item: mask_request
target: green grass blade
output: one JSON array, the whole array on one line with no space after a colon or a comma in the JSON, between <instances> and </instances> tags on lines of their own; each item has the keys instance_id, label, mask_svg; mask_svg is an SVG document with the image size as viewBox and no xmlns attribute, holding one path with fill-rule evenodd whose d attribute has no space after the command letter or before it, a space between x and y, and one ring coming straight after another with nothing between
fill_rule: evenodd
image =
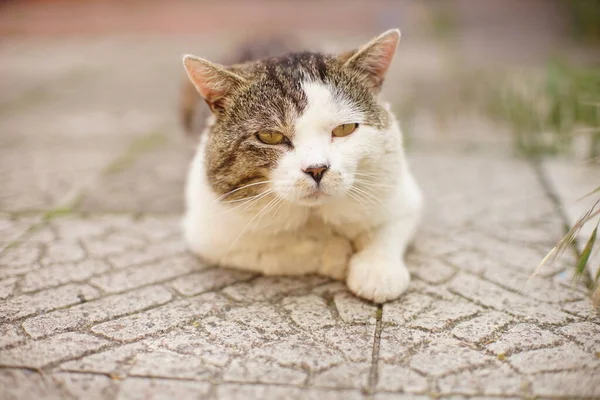
<instances>
[{"instance_id":1,"label":"green grass blade","mask_svg":"<svg viewBox=\"0 0 600 400\"><path fill-rule=\"evenodd\" d=\"M582 275L585 271L585 267L588 261L597 236L598 224L597 224L588 241L577 262L576 267L575 276L578 277Z\"/></svg>"}]
</instances>

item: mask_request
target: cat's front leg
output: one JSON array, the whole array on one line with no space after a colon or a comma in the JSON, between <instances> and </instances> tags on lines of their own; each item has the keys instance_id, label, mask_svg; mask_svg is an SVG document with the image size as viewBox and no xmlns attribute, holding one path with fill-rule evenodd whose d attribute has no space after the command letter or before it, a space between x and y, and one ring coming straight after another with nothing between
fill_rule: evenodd
<instances>
[{"instance_id":1,"label":"cat's front leg","mask_svg":"<svg viewBox=\"0 0 600 400\"><path fill-rule=\"evenodd\" d=\"M379 303L394 300L407 290L410 280L410 275L404 263L404 252L414 233L419 217L415 214L404 218L388 222L373 230L358 237L355 241L358 252L351 257L347 282L350 290L358 296Z\"/></svg>"}]
</instances>

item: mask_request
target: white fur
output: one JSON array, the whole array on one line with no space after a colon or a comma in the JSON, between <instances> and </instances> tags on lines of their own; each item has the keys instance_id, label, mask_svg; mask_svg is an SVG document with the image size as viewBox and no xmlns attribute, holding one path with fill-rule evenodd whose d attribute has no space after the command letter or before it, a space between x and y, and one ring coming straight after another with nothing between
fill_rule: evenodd
<instances>
[{"instance_id":1,"label":"white fur","mask_svg":"<svg viewBox=\"0 0 600 400\"><path fill-rule=\"evenodd\" d=\"M205 134L190 169L186 191L187 211L184 221L185 237L192 250L211 262L273 275L318 273L338 279L346 279L349 288L357 295L376 302L383 302L397 298L407 289L410 278L403 261L404 252L413 235L419 220L422 196L410 172L404 155L401 132L392 114L389 128L385 132L364 124L364 118L356 108L336 96L334 90L321 83L304 82L303 86L308 102L303 114L295 121L293 143L295 149L285 152L270 179L274 182L264 185L263 190L274 189L271 193L253 203L219 201L207 181L204 164ZM316 183L301 170L313 164L330 164L330 169L325 174L318 189ZM331 131L339 124L359 122L359 128L347 137L332 138Z\"/></svg>"}]
</instances>

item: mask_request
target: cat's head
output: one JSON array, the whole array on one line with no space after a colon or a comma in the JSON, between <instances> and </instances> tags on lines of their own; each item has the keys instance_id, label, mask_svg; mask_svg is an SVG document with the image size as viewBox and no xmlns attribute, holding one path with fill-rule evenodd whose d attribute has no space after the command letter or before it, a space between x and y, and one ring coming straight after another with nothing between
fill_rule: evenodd
<instances>
[{"instance_id":1,"label":"cat's head","mask_svg":"<svg viewBox=\"0 0 600 400\"><path fill-rule=\"evenodd\" d=\"M389 30L357 50L335 55L327 55L319 53L295 53L280 57L239 65L223 66L188 55L184 57L184 65L191 80L214 114L214 122L209 130L205 150L207 177L214 191L227 200L248 198L265 193L272 193L293 203L310 206L346 196L356 180L360 178L360 164L371 157L377 157L381 152L382 135L387 133L390 123L389 114L377 100L386 73L392 61L400 36L399 30Z\"/></svg>"}]
</instances>

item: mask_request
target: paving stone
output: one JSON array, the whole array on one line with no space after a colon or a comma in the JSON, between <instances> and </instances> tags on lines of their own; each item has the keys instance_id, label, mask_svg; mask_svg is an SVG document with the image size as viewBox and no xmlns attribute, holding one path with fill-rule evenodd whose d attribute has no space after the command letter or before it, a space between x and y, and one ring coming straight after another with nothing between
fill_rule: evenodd
<instances>
[{"instance_id":1,"label":"paving stone","mask_svg":"<svg viewBox=\"0 0 600 400\"><path fill-rule=\"evenodd\" d=\"M254 328L256 331L260 332L263 336L272 340L283 339L288 335L295 331L285 314L280 312L278 308L271 304L265 303L256 303L248 306L233 308L227 312L225 319L238 322L245 326ZM260 319L255 317L260 315Z\"/></svg>"},{"instance_id":2,"label":"paving stone","mask_svg":"<svg viewBox=\"0 0 600 400\"><path fill-rule=\"evenodd\" d=\"M481 308L465 301L440 301L435 303L431 309L418 316L415 320L408 324L409 326L415 328L419 328L431 331L439 331L455 322L472 316L478 313L481 309Z\"/></svg>"},{"instance_id":3,"label":"paving stone","mask_svg":"<svg viewBox=\"0 0 600 400\"><path fill-rule=\"evenodd\" d=\"M503 268L502 262L499 258L491 256L475 249L476 250L466 250L462 249L444 257L445 261L459 269L479 275L485 271Z\"/></svg>"},{"instance_id":4,"label":"paving stone","mask_svg":"<svg viewBox=\"0 0 600 400\"><path fill-rule=\"evenodd\" d=\"M211 385L206 382L199 382L163 379L129 378L122 383L118 392L117 399L122 400L170 400L174 399L183 400L190 400L192 399L199 400L207 398Z\"/></svg>"},{"instance_id":5,"label":"paving stone","mask_svg":"<svg viewBox=\"0 0 600 400\"><path fill-rule=\"evenodd\" d=\"M334 303L342 320L347 323L361 323L376 324L376 319L377 307L373 304L360 299L352 294L347 292L341 292L334 295Z\"/></svg>"},{"instance_id":6,"label":"paving stone","mask_svg":"<svg viewBox=\"0 0 600 400\"><path fill-rule=\"evenodd\" d=\"M413 249L416 254L430 257L443 256L461 249L462 244L454 240L450 240L446 237L425 234L425 232L419 232L416 237L416 239L413 243Z\"/></svg>"},{"instance_id":7,"label":"paving stone","mask_svg":"<svg viewBox=\"0 0 600 400\"><path fill-rule=\"evenodd\" d=\"M459 324L451 331L452 335L461 340L472 343L478 343L491 336L495 332L507 325L514 319L510 316L501 312L490 311L472 319Z\"/></svg>"},{"instance_id":8,"label":"paving stone","mask_svg":"<svg viewBox=\"0 0 600 400\"><path fill-rule=\"evenodd\" d=\"M276 298L302 293L326 281L323 277L309 276L307 277L260 277L249 282L243 282L226 287L223 292L236 301L243 302L253 302L270 301Z\"/></svg>"},{"instance_id":9,"label":"paving stone","mask_svg":"<svg viewBox=\"0 0 600 400\"><path fill-rule=\"evenodd\" d=\"M290 335L283 341L268 343L259 348L250 351L249 356L252 358L259 357L272 360L284 366L301 369L306 369L312 371L318 371L323 370L344 362L344 358L339 353L323 343L317 341L311 337L302 334Z\"/></svg>"},{"instance_id":10,"label":"paving stone","mask_svg":"<svg viewBox=\"0 0 600 400\"><path fill-rule=\"evenodd\" d=\"M147 308L163 304L171 300L172 296L169 291L159 286L153 286L122 294L105 297L96 301L92 301L63 310L59 310L46 314L28 319L23 325L28 334L36 338L63 331L82 327L127 314L141 311Z\"/></svg>"},{"instance_id":11,"label":"paving stone","mask_svg":"<svg viewBox=\"0 0 600 400\"><path fill-rule=\"evenodd\" d=\"M219 399L237 400L258 399L315 400L363 400L362 392L351 390L335 390L315 388L308 388L286 387L255 385L227 384L217 386L216 397Z\"/></svg>"},{"instance_id":12,"label":"paving stone","mask_svg":"<svg viewBox=\"0 0 600 400\"><path fill-rule=\"evenodd\" d=\"M0 351L0 365L7 366L17 366L33 368L40 368L67 359L81 356L88 352L98 350L110 344L108 341L94 337L90 335L77 333L64 333L44 340L31 342L25 344L11 349Z\"/></svg>"},{"instance_id":13,"label":"paving stone","mask_svg":"<svg viewBox=\"0 0 600 400\"><path fill-rule=\"evenodd\" d=\"M129 341L141 338L145 336L166 330L170 328L184 323L202 315L206 315L212 311L222 306L222 300L214 296L204 296L206 297L193 299L190 301L184 300L178 301L147 311L100 324L93 327L92 331L116 340L125 341Z\"/></svg>"},{"instance_id":14,"label":"paving stone","mask_svg":"<svg viewBox=\"0 0 600 400\"><path fill-rule=\"evenodd\" d=\"M59 400L64 399L66 394L58 383L37 372L19 369L0 369L0 386L2 389L1 399L6 400L37 399Z\"/></svg>"},{"instance_id":15,"label":"paving stone","mask_svg":"<svg viewBox=\"0 0 600 400\"><path fill-rule=\"evenodd\" d=\"M408 259L407 264L412 276L425 282L435 285L448 281L455 273L455 269L436 259L427 258L429 259L420 259L416 260Z\"/></svg>"},{"instance_id":16,"label":"paving stone","mask_svg":"<svg viewBox=\"0 0 600 400\"><path fill-rule=\"evenodd\" d=\"M452 372L458 369L470 367L478 367L490 362L493 359L465 346L460 342L454 339L446 338L443 337L434 339L422 350L413 356L410 362L411 368L430 376L441 376Z\"/></svg>"},{"instance_id":17,"label":"paving stone","mask_svg":"<svg viewBox=\"0 0 600 400\"><path fill-rule=\"evenodd\" d=\"M239 359L235 359L227 369L223 376L223 380L227 382L252 383L275 384L283 384L300 385L304 383L307 378L306 372L298 369L280 366L272 362L265 360Z\"/></svg>"},{"instance_id":18,"label":"paving stone","mask_svg":"<svg viewBox=\"0 0 600 400\"><path fill-rule=\"evenodd\" d=\"M176 239L178 240L170 240L160 243L160 245L149 245L142 251L135 249L119 255L107 257L111 265L118 269L122 269L138 265L153 263L163 260L168 260L186 254L186 247L182 240ZM186 255L191 259L196 259L190 255ZM200 265L201 263L198 259L197 263Z\"/></svg>"},{"instance_id":19,"label":"paving stone","mask_svg":"<svg viewBox=\"0 0 600 400\"><path fill-rule=\"evenodd\" d=\"M35 264L23 265L9 265L0 267L0 279L10 278L27 273L34 270L41 268L40 264L34 263Z\"/></svg>"},{"instance_id":20,"label":"paving stone","mask_svg":"<svg viewBox=\"0 0 600 400\"><path fill-rule=\"evenodd\" d=\"M210 338L216 342L237 349L242 349L246 351L258 345L269 341L267 337L257 330L240 323L215 317L209 317L193 322L199 327L208 332Z\"/></svg>"},{"instance_id":21,"label":"paving stone","mask_svg":"<svg viewBox=\"0 0 600 400\"><path fill-rule=\"evenodd\" d=\"M600 326L590 322L583 322L579 323L574 323L559 329L558 332L568 337L575 342L583 346L585 350L597 355L600 357Z\"/></svg>"},{"instance_id":22,"label":"paving stone","mask_svg":"<svg viewBox=\"0 0 600 400\"><path fill-rule=\"evenodd\" d=\"M0 280L0 300L3 300L9 297L13 294L17 281L18 283L18 278L8 278L6 279Z\"/></svg>"},{"instance_id":23,"label":"paving stone","mask_svg":"<svg viewBox=\"0 0 600 400\"><path fill-rule=\"evenodd\" d=\"M556 308L524 297L501 288L493 284L465 274L459 274L450 284L450 289L452 292L482 305L493 308L499 311L504 311L510 314L519 315L536 321L540 323L551 324L560 324L571 321L574 319L571 315L562 312Z\"/></svg>"},{"instance_id":24,"label":"paving stone","mask_svg":"<svg viewBox=\"0 0 600 400\"><path fill-rule=\"evenodd\" d=\"M397 300L383 305L382 322L391 323L401 325L412 319L432 304L433 300L431 297L415 292L409 292Z\"/></svg>"},{"instance_id":25,"label":"paving stone","mask_svg":"<svg viewBox=\"0 0 600 400\"><path fill-rule=\"evenodd\" d=\"M13 266L11 267L23 266L27 266L37 262L39 260L42 253L42 246L33 244L27 243L13 246L0 253L0 267Z\"/></svg>"},{"instance_id":26,"label":"paving stone","mask_svg":"<svg viewBox=\"0 0 600 400\"><path fill-rule=\"evenodd\" d=\"M49 289L35 294L18 296L0 304L0 322L10 321L27 316L48 311L59 308L91 300L99 296L99 291L88 285L72 284L53 289Z\"/></svg>"},{"instance_id":27,"label":"paving stone","mask_svg":"<svg viewBox=\"0 0 600 400\"><path fill-rule=\"evenodd\" d=\"M418 395L410 394L388 393L376 393L373 397L374 400L431 400L431 396Z\"/></svg>"},{"instance_id":28,"label":"paving stone","mask_svg":"<svg viewBox=\"0 0 600 400\"><path fill-rule=\"evenodd\" d=\"M600 366L600 360L572 345L565 345L558 347L533 350L512 355L508 359L510 364L519 371L525 373L533 373L555 371L585 367L596 367Z\"/></svg>"},{"instance_id":29,"label":"paving stone","mask_svg":"<svg viewBox=\"0 0 600 400\"><path fill-rule=\"evenodd\" d=\"M174 278L192 271L200 266L192 259L188 257L178 257L178 258L161 261L149 265L129 268L104 275L99 277L93 278L90 282L106 291L110 293L117 293L139 287L145 285L152 284Z\"/></svg>"},{"instance_id":30,"label":"paving stone","mask_svg":"<svg viewBox=\"0 0 600 400\"><path fill-rule=\"evenodd\" d=\"M103 236L112 229L117 229L133 223L131 216L121 215L103 215L101 216L92 216L84 218L77 216L71 216L55 219L51 221L51 225L57 233L58 237L64 240L78 240L82 238L86 238Z\"/></svg>"},{"instance_id":31,"label":"paving stone","mask_svg":"<svg viewBox=\"0 0 600 400\"><path fill-rule=\"evenodd\" d=\"M78 263L73 263L50 266L32 271L24 276L21 288L23 292L29 292L73 282L86 281L89 277L106 272L111 268L103 260L83 260Z\"/></svg>"},{"instance_id":32,"label":"paving stone","mask_svg":"<svg viewBox=\"0 0 600 400\"><path fill-rule=\"evenodd\" d=\"M600 314L594 307L589 299L585 299L585 300L568 303L562 306L563 310L574 314L587 319L600 319Z\"/></svg>"},{"instance_id":33,"label":"paving stone","mask_svg":"<svg viewBox=\"0 0 600 400\"><path fill-rule=\"evenodd\" d=\"M215 377L217 370L214 366L204 363L202 359L188 355L184 355L167 351L156 351L151 353L139 354L136 356L129 374L133 376L183 379L204 380Z\"/></svg>"},{"instance_id":34,"label":"paving stone","mask_svg":"<svg viewBox=\"0 0 600 400\"><path fill-rule=\"evenodd\" d=\"M523 294L525 296L543 301L557 303L562 303L570 301L579 300L585 297L585 294L575 290L570 289L547 279L536 277L531 279L529 274L524 274L502 268L487 270L483 275L486 279L490 280L500 285Z\"/></svg>"},{"instance_id":35,"label":"paving stone","mask_svg":"<svg viewBox=\"0 0 600 400\"><path fill-rule=\"evenodd\" d=\"M290 313L290 318L299 326L308 330L313 330L336 324L336 322L324 298L316 295L310 294L303 296L286 297L282 301L282 307Z\"/></svg>"},{"instance_id":36,"label":"paving stone","mask_svg":"<svg viewBox=\"0 0 600 400\"><path fill-rule=\"evenodd\" d=\"M137 238L132 236L116 234L112 234L104 237L94 238L82 239L82 243L90 257L99 258L121 254L131 249L140 249L148 245L143 238Z\"/></svg>"},{"instance_id":37,"label":"paving stone","mask_svg":"<svg viewBox=\"0 0 600 400\"><path fill-rule=\"evenodd\" d=\"M246 272L223 268L216 268L202 272L196 273L174 280L171 285L181 294L185 296L191 296L221 288L237 282L250 279L253 275Z\"/></svg>"},{"instance_id":38,"label":"paving stone","mask_svg":"<svg viewBox=\"0 0 600 400\"><path fill-rule=\"evenodd\" d=\"M371 367L370 363L345 363L340 365L336 366L317 374L312 380L313 386L337 389L355 388L356 389L368 389L369 378Z\"/></svg>"},{"instance_id":39,"label":"paving stone","mask_svg":"<svg viewBox=\"0 0 600 400\"><path fill-rule=\"evenodd\" d=\"M135 221L135 224L128 224L123 231L124 233L138 235L136 236L144 237L150 241L164 243L165 239L171 239L175 236L180 243L181 225L180 216L169 216L146 215Z\"/></svg>"},{"instance_id":40,"label":"paving stone","mask_svg":"<svg viewBox=\"0 0 600 400\"><path fill-rule=\"evenodd\" d=\"M488 350L497 355L507 355L526 350L531 350L543 347L557 345L562 343L562 339L558 336L548 331L542 329L534 325L525 323L516 325L504 333L495 341L487 346Z\"/></svg>"},{"instance_id":41,"label":"paving stone","mask_svg":"<svg viewBox=\"0 0 600 400\"><path fill-rule=\"evenodd\" d=\"M327 329L325 333L324 337L330 348L335 348L342 352L346 359L353 362L362 362L372 360L373 343L375 334L375 325L346 326L342 325Z\"/></svg>"},{"instance_id":42,"label":"paving stone","mask_svg":"<svg viewBox=\"0 0 600 400\"><path fill-rule=\"evenodd\" d=\"M41 222L41 218L38 216L30 216L12 217L8 214L0 214L0 250L6 245L14 241L23 235L32 227Z\"/></svg>"},{"instance_id":43,"label":"paving stone","mask_svg":"<svg viewBox=\"0 0 600 400\"><path fill-rule=\"evenodd\" d=\"M136 343L126 344L121 346L102 351L91 355L86 356L78 360L70 361L61 364L60 369L64 371L89 372L118 376L123 375L128 371L138 354L143 353L147 350L147 344L138 342Z\"/></svg>"},{"instance_id":44,"label":"paving stone","mask_svg":"<svg viewBox=\"0 0 600 400\"><path fill-rule=\"evenodd\" d=\"M345 283L338 281L333 281L314 287L312 293L317 295L328 299L332 299L335 294L340 292L344 292L348 291L347 285Z\"/></svg>"},{"instance_id":45,"label":"paving stone","mask_svg":"<svg viewBox=\"0 0 600 400\"><path fill-rule=\"evenodd\" d=\"M378 371L378 381L376 387L377 391L401 392L408 393L422 393L427 391L428 387L428 382L424 377L406 367L398 365L380 364Z\"/></svg>"},{"instance_id":46,"label":"paving stone","mask_svg":"<svg viewBox=\"0 0 600 400\"><path fill-rule=\"evenodd\" d=\"M380 346L379 353L380 359L386 362L395 364L408 359L411 350L429 339L431 335L419 330L414 330L402 327L383 327L380 339Z\"/></svg>"},{"instance_id":47,"label":"paving stone","mask_svg":"<svg viewBox=\"0 0 600 400\"><path fill-rule=\"evenodd\" d=\"M474 395L483 394L493 396L519 396L524 395L527 387L527 378L517 373L506 365L493 365L495 366L478 368L472 371L463 371L443 377L438 382L439 390L441 394L447 394L460 393L468 395Z\"/></svg>"},{"instance_id":48,"label":"paving stone","mask_svg":"<svg viewBox=\"0 0 600 400\"><path fill-rule=\"evenodd\" d=\"M150 343L148 347L154 347L168 350L182 354L189 354L201 359L206 363L219 367L223 367L227 366L232 358L241 356L246 353L246 349L235 349L210 339L205 332L195 327L196 323L192 323L192 327L186 327L172 331ZM237 335L234 339L240 339Z\"/></svg>"},{"instance_id":49,"label":"paving stone","mask_svg":"<svg viewBox=\"0 0 600 400\"><path fill-rule=\"evenodd\" d=\"M5 324L0 326L0 348L11 346L18 343L23 342L28 339L20 333L20 331L16 325Z\"/></svg>"},{"instance_id":50,"label":"paving stone","mask_svg":"<svg viewBox=\"0 0 600 400\"><path fill-rule=\"evenodd\" d=\"M67 373L56 373L51 376L64 387L63 388L67 391L74 397L78 399L95 400L103 400L109 398L114 398L117 388L117 383L109 377L95 374Z\"/></svg>"},{"instance_id":51,"label":"paving stone","mask_svg":"<svg viewBox=\"0 0 600 400\"><path fill-rule=\"evenodd\" d=\"M583 397L596 399L600 397L600 380L598 370L588 370L568 371L552 373L545 373L537 374L531 377L531 391L533 395L540 396L556 397L561 396L564 398L576 398Z\"/></svg>"},{"instance_id":52,"label":"paving stone","mask_svg":"<svg viewBox=\"0 0 600 400\"><path fill-rule=\"evenodd\" d=\"M61 241L52 243L52 245L47 247L45 253L40 261L42 265L47 265L71 262L75 262L83 260L86 256L86 253L79 243L75 241Z\"/></svg>"},{"instance_id":53,"label":"paving stone","mask_svg":"<svg viewBox=\"0 0 600 400\"><path fill-rule=\"evenodd\" d=\"M436 285L435 286L419 280L415 280L410 283L411 290L431 297L435 299L451 301L456 300L456 295L449 291L449 287L447 283Z\"/></svg>"}]
</instances>

